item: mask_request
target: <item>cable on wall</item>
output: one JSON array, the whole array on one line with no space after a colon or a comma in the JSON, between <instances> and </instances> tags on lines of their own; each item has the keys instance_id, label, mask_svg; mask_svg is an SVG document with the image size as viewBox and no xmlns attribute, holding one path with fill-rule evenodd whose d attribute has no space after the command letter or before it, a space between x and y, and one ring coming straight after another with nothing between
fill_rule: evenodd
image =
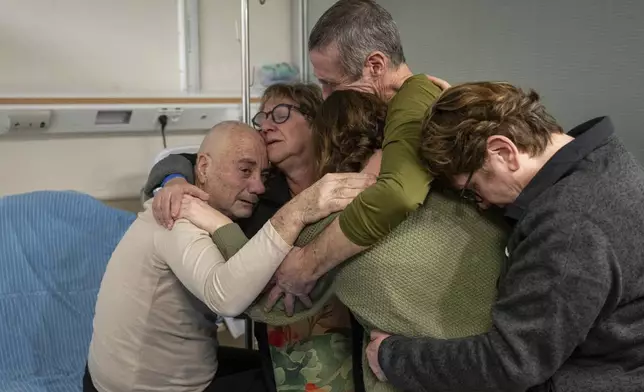
<instances>
[{"instance_id":1,"label":"cable on wall","mask_svg":"<svg viewBox=\"0 0 644 392\"><path fill-rule=\"evenodd\" d=\"M163 145L164 149L168 148L167 147L166 135L165 131L168 121L168 116L164 114L163 114L158 117L158 121L161 127L161 133Z\"/></svg>"}]
</instances>

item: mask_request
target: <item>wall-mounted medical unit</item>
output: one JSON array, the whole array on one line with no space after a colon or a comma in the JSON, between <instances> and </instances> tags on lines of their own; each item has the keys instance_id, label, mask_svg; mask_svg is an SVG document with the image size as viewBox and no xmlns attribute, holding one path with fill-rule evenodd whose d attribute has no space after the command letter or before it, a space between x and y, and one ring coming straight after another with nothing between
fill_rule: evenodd
<instances>
[{"instance_id":1,"label":"wall-mounted medical unit","mask_svg":"<svg viewBox=\"0 0 644 392\"><path fill-rule=\"evenodd\" d=\"M200 131L209 129L216 123L226 120L242 120L242 110L240 104L232 102L212 103L195 103L169 100L163 102L130 104L126 103L106 103L34 104L0 104L0 136L16 136L73 134L143 133L159 131L164 121L166 133ZM254 101L251 105L253 111L259 107Z\"/></svg>"}]
</instances>

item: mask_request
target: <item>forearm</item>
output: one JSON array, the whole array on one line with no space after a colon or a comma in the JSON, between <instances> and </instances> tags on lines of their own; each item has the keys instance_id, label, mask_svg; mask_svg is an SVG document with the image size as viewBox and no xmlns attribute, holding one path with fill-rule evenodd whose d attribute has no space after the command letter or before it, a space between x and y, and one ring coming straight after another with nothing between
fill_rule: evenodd
<instances>
[{"instance_id":1,"label":"forearm","mask_svg":"<svg viewBox=\"0 0 644 392\"><path fill-rule=\"evenodd\" d=\"M362 248L368 247L379 241L387 235L423 203L428 194L431 178L428 172L417 162L411 162L404 171L400 169L399 173L389 173L381 174L376 184L362 192L339 216L339 224L343 238ZM398 145L397 149L406 148Z\"/></svg>"},{"instance_id":2,"label":"forearm","mask_svg":"<svg viewBox=\"0 0 644 392\"><path fill-rule=\"evenodd\" d=\"M220 304L218 314L225 316L235 316L241 314L260 294L292 247L285 242L268 221L264 227L225 263L217 266L218 270L213 272L211 285L206 286L210 291L206 296L212 299L212 305Z\"/></svg>"},{"instance_id":3,"label":"forearm","mask_svg":"<svg viewBox=\"0 0 644 392\"><path fill-rule=\"evenodd\" d=\"M179 220L172 231L160 231L155 240L161 257L167 262L173 272L186 288L214 312L223 316L234 316L240 314L252 303L269 281L280 264L292 247L283 240L269 222L235 254L226 261L209 236L203 231L186 221Z\"/></svg>"},{"instance_id":4,"label":"forearm","mask_svg":"<svg viewBox=\"0 0 644 392\"><path fill-rule=\"evenodd\" d=\"M299 207L294 199L282 207L270 220L271 223L275 230L289 245L293 245L298 236L304 227L304 223L300 217Z\"/></svg>"},{"instance_id":5,"label":"forearm","mask_svg":"<svg viewBox=\"0 0 644 392\"><path fill-rule=\"evenodd\" d=\"M285 316L283 303L279 302L271 311L264 311L268 297L265 293L260 294L258 301L245 311L247 314L256 321L263 322L272 325L287 325L297 321L313 316L318 313L333 294L332 286L333 280L333 275L327 275L320 278L317 282L315 287L309 295L314 304L312 308L306 308L296 303L293 316ZM226 260L239 250L249 241L237 224L230 224L217 230L212 237L214 242L222 253ZM320 232L328 225L327 218L307 227L310 232L305 235L305 237L315 235L310 233ZM301 234L297 241L302 241Z\"/></svg>"},{"instance_id":6,"label":"forearm","mask_svg":"<svg viewBox=\"0 0 644 392\"><path fill-rule=\"evenodd\" d=\"M380 347L378 355L381 367L389 382L398 389L404 390L423 391L430 385L432 391L474 390L495 392L524 390L530 387L515 380L523 378L517 374L517 369L507 369L496 359L486 334L470 339L445 341L427 338L418 339L395 336L385 339Z\"/></svg>"},{"instance_id":7,"label":"forearm","mask_svg":"<svg viewBox=\"0 0 644 392\"><path fill-rule=\"evenodd\" d=\"M220 251L225 261L227 261L248 243L248 239L245 235L240 227L235 223L231 223L223 226L214 231L211 236L213 242Z\"/></svg>"},{"instance_id":8,"label":"forearm","mask_svg":"<svg viewBox=\"0 0 644 392\"><path fill-rule=\"evenodd\" d=\"M316 280L346 260L368 248L354 244L344 235L340 227L339 219L337 217L324 231L303 249L304 255L304 260L310 260L309 264L305 266L305 277L309 280Z\"/></svg>"},{"instance_id":9,"label":"forearm","mask_svg":"<svg viewBox=\"0 0 644 392\"><path fill-rule=\"evenodd\" d=\"M221 252L225 260L227 260L234 255L246 245L249 240L239 226L234 223L223 225L216 228L211 235L213 242ZM273 216L270 221L274 229L287 244L292 245L294 240L303 228L293 216L288 208Z\"/></svg>"},{"instance_id":10,"label":"forearm","mask_svg":"<svg viewBox=\"0 0 644 392\"><path fill-rule=\"evenodd\" d=\"M381 170L376 184L363 191L343 212L340 217L340 226L345 236L356 245L371 246L383 238L423 203L428 193L431 180L429 173L423 166L420 159L421 126L424 116L431 104L440 93L439 89L428 80L425 75L417 75L407 79L390 103L387 115L382 151Z\"/></svg>"}]
</instances>

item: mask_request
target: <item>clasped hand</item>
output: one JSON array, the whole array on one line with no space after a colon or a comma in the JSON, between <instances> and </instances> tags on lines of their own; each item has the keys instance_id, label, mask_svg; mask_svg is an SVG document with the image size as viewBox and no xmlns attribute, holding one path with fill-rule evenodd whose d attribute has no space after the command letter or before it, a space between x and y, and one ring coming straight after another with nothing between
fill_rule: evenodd
<instances>
[{"instance_id":1,"label":"clasped hand","mask_svg":"<svg viewBox=\"0 0 644 392\"><path fill-rule=\"evenodd\" d=\"M312 305L309 295L315 285L316 280L312 280L305 267L305 261L302 257L302 249L296 247L291 250L282 263L274 275L275 286L273 286L268 295L266 306L266 311L270 311L281 297L284 296L284 303L285 313L289 316L293 315L296 299L300 300L305 306L310 308Z\"/></svg>"},{"instance_id":2,"label":"clasped hand","mask_svg":"<svg viewBox=\"0 0 644 392\"><path fill-rule=\"evenodd\" d=\"M302 226L314 223L334 212L344 209L363 190L375 183L376 176L365 173L336 173L328 174L294 198L291 202L298 212ZM307 307L313 306L309 296L317 280L314 276L316 260L309 258L305 248L294 247L281 264L274 276L275 285L269 293L266 307L269 311L283 295L285 312L289 316L293 315L296 297Z\"/></svg>"}]
</instances>

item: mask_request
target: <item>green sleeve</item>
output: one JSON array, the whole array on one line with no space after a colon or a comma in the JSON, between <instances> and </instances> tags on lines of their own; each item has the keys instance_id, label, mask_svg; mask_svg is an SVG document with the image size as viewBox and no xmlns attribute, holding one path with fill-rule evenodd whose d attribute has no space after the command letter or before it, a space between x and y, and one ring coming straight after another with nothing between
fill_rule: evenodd
<instances>
[{"instance_id":1,"label":"green sleeve","mask_svg":"<svg viewBox=\"0 0 644 392\"><path fill-rule=\"evenodd\" d=\"M339 224L345 236L353 243L362 246L371 246L389 233L406 218L408 214L416 210L424 201L429 191L429 185L432 178L426 169L422 166L419 154L422 121L428 109L442 91L423 74L414 76L406 80L399 91L390 102L385 126L381 170L376 184L362 192L340 215Z\"/></svg>"},{"instance_id":2,"label":"green sleeve","mask_svg":"<svg viewBox=\"0 0 644 392\"><path fill-rule=\"evenodd\" d=\"M248 241L248 239L237 223L230 223L216 230L211 236L214 243L217 247L226 261L240 250Z\"/></svg>"}]
</instances>

